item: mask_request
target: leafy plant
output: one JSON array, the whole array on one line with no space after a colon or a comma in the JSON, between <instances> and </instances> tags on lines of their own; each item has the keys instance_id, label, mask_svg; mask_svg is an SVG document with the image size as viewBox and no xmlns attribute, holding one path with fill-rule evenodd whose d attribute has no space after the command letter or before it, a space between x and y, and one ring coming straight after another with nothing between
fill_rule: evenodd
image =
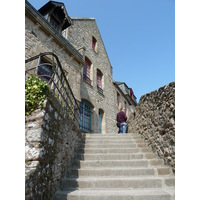
<instances>
[{"instance_id":1,"label":"leafy plant","mask_svg":"<svg viewBox=\"0 0 200 200\"><path fill-rule=\"evenodd\" d=\"M30 115L33 111L43 106L44 101L47 95L49 90L48 89L49 87L47 82L43 81L36 75L30 75L26 81L25 82L25 113L26 115Z\"/></svg>"}]
</instances>

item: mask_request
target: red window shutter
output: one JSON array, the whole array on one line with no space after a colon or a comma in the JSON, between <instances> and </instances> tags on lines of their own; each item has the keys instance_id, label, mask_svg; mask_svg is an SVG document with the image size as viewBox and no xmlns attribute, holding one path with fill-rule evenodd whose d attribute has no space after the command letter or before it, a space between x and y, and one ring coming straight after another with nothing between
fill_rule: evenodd
<instances>
[{"instance_id":1,"label":"red window shutter","mask_svg":"<svg viewBox=\"0 0 200 200\"><path fill-rule=\"evenodd\" d=\"M88 61L87 70L87 75L89 79L90 77L90 63Z\"/></svg>"},{"instance_id":2,"label":"red window shutter","mask_svg":"<svg viewBox=\"0 0 200 200\"><path fill-rule=\"evenodd\" d=\"M129 88L130 91L130 95L133 100L133 92L132 88Z\"/></svg>"}]
</instances>

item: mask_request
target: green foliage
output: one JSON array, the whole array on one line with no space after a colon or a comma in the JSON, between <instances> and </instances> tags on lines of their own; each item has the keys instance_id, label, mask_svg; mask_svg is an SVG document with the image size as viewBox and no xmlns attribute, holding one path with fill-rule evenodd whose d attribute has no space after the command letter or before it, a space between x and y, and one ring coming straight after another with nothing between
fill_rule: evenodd
<instances>
[{"instance_id":1,"label":"green foliage","mask_svg":"<svg viewBox=\"0 0 200 200\"><path fill-rule=\"evenodd\" d=\"M47 95L49 90L48 89L49 87L47 82L43 81L36 75L30 75L26 81L25 82L25 113L26 115L30 115L33 111L43 106L44 101Z\"/></svg>"}]
</instances>

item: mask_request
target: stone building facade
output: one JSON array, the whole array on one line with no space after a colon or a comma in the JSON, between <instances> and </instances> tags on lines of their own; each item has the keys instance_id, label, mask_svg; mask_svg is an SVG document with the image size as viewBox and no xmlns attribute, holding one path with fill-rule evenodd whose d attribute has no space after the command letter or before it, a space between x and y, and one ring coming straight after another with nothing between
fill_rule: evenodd
<instances>
[{"instance_id":1,"label":"stone building facade","mask_svg":"<svg viewBox=\"0 0 200 200\"><path fill-rule=\"evenodd\" d=\"M85 127L87 132L91 130L93 132L97 133L116 132L116 120L115 122L117 108L116 105L116 98L115 91L113 86L112 73L112 68L102 39L95 19L93 18L72 18L73 25L68 28L63 34L76 48L81 48L85 49L84 54L85 65L83 69L83 79L81 87L81 102L84 107L83 109L88 109L91 115L91 119L89 119L91 123L88 127L87 123L87 119L84 121L83 119L83 130ZM88 116L83 116L84 119L86 117Z\"/></svg>"},{"instance_id":2,"label":"stone building facade","mask_svg":"<svg viewBox=\"0 0 200 200\"><path fill-rule=\"evenodd\" d=\"M79 102L81 111L80 128L83 132L98 133L117 133L118 131L116 124L116 116L119 109L118 99L118 94L120 94L121 98L125 98L123 102L127 101L127 114L129 115L134 109L135 105L133 102L131 105L128 96L113 83L112 74L112 67L96 22L95 18L70 18L68 15L64 4L60 2L50 1L37 11L27 0L25 6L26 10L25 15L25 59L29 58L45 52L52 52L57 55L76 99ZM37 65L39 61L34 61L26 65L26 69ZM45 62L55 63L54 62L52 57L46 55Z\"/></svg>"}]
</instances>

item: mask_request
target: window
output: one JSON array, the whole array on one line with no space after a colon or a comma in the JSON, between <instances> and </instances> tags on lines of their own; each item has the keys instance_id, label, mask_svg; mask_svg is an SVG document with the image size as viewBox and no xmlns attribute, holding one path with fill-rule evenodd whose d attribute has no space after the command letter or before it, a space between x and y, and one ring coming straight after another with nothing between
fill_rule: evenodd
<instances>
[{"instance_id":1,"label":"window","mask_svg":"<svg viewBox=\"0 0 200 200\"><path fill-rule=\"evenodd\" d=\"M97 88L100 93L103 94L102 80L103 76L100 70L97 70Z\"/></svg>"},{"instance_id":2,"label":"window","mask_svg":"<svg viewBox=\"0 0 200 200\"><path fill-rule=\"evenodd\" d=\"M80 119L81 117L80 122L80 129L86 132L90 132L90 133L92 132L92 128L91 123L92 125L91 121L92 123L92 106L87 102L82 101L80 104L80 112L81 116Z\"/></svg>"},{"instance_id":3,"label":"window","mask_svg":"<svg viewBox=\"0 0 200 200\"><path fill-rule=\"evenodd\" d=\"M99 122L98 126L99 124L98 129L98 133L102 133L102 130L103 126L102 128L103 122L103 110L99 109Z\"/></svg>"},{"instance_id":4,"label":"window","mask_svg":"<svg viewBox=\"0 0 200 200\"><path fill-rule=\"evenodd\" d=\"M132 88L129 88L131 99L133 99L133 92Z\"/></svg>"},{"instance_id":5,"label":"window","mask_svg":"<svg viewBox=\"0 0 200 200\"><path fill-rule=\"evenodd\" d=\"M93 36L92 38L92 47L95 52L97 52L97 41Z\"/></svg>"},{"instance_id":6,"label":"window","mask_svg":"<svg viewBox=\"0 0 200 200\"><path fill-rule=\"evenodd\" d=\"M44 57L41 57L39 61L39 64L37 70L37 74L40 78L40 79L45 81L48 82L49 82L53 73L53 65L47 61Z\"/></svg>"},{"instance_id":7,"label":"window","mask_svg":"<svg viewBox=\"0 0 200 200\"><path fill-rule=\"evenodd\" d=\"M60 25L57 19L52 15L51 14L50 21L51 25L58 31L59 31L59 25Z\"/></svg>"},{"instance_id":8,"label":"window","mask_svg":"<svg viewBox=\"0 0 200 200\"><path fill-rule=\"evenodd\" d=\"M91 68L91 63L89 59L87 58L85 58L85 63L84 67L83 76L87 83L91 84L90 74Z\"/></svg>"}]
</instances>

